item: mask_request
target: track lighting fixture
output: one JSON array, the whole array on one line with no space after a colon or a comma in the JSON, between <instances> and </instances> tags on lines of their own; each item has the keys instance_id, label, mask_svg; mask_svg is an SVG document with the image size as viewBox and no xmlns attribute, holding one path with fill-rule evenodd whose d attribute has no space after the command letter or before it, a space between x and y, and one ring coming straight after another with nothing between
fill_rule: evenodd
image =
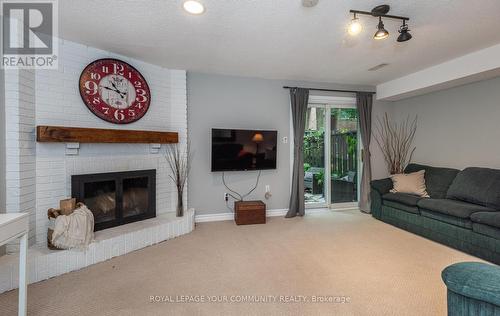
<instances>
[{"instance_id":1,"label":"track lighting fixture","mask_svg":"<svg viewBox=\"0 0 500 316\"><path fill-rule=\"evenodd\" d=\"M413 37L409 32L408 26L406 22L409 21L409 17L391 15L387 14L390 9L390 5L379 5L371 10L370 12L364 11L354 10L350 10L350 13L353 13L353 18L350 22L347 30L350 35L354 36L358 34L362 31L362 26L357 18L357 14L362 15L366 15L379 18L379 21L377 26L377 30L373 37L375 40L385 39L389 37L389 33L385 27L382 18L389 19L393 19L402 20L403 22L398 31L400 34L397 39L398 42L404 42L409 40Z\"/></svg>"}]
</instances>

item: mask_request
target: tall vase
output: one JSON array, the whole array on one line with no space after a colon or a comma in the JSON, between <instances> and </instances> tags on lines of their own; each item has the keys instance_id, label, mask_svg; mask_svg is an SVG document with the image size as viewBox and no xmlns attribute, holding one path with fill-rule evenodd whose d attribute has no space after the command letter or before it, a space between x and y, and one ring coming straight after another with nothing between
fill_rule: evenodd
<instances>
[{"instance_id":1,"label":"tall vase","mask_svg":"<svg viewBox=\"0 0 500 316\"><path fill-rule=\"evenodd\" d=\"M177 193L177 203L176 216L178 217L182 217L184 212L183 197L183 192L180 190L178 190Z\"/></svg>"}]
</instances>

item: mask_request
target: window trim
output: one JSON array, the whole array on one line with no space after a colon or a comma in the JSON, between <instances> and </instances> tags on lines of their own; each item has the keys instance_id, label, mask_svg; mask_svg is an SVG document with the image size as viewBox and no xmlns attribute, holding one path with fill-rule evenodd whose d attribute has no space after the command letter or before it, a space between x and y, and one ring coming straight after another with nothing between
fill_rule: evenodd
<instances>
[{"instance_id":1,"label":"window trim","mask_svg":"<svg viewBox=\"0 0 500 316\"><path fill-rule=\"evenodd\" d=\"M331 96L311 95L310 97L309 95L309 100L308 104L310 105L319 104L325 105L326 107L335 108L356 108L356 98L354 97L347 97Z\"/></svg>"}]
</instances>

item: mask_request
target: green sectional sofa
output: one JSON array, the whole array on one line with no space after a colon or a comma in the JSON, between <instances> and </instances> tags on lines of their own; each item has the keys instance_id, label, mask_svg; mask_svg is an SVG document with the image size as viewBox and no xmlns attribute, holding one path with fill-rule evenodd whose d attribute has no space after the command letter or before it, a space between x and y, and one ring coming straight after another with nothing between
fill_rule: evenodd
<instances>
[{"instance_id":1,"label":"green sectional sofa","mask_svg":"<svg viewBox=\"0 0 500 316\"><path fill-rule=\"evenodd\" d=\"M434 167L416 164L410 164L404 171L408 173L425 170L425 181L430 198L423 198L408 194L389 192L392 188L392 182L390 178L371 181L371 210L373 217L380 220L406 230L497 264L500 264L500 170L484 168L467 168L461 171L456 169Z\"/></svg>"}]
</instances>

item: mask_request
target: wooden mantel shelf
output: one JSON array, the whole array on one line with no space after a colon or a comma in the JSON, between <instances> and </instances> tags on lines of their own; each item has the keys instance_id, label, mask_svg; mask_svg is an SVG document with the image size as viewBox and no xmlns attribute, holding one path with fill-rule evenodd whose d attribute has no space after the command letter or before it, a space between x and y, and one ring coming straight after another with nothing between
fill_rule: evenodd
<instances>
[{"instance_id":1,"label":"wooden mantel shelf","mask_svg":"<svg viewBox=\"0 0 500 316\"><path fill-rule=\"evenodd\" d=\"M45 142L88 143L140 143L157 144L178 143L178 133L172 132L149 131L129 130L107 129L72 127L46 126L37 126L37 142Z\"/></svg>"}]
</instances>

